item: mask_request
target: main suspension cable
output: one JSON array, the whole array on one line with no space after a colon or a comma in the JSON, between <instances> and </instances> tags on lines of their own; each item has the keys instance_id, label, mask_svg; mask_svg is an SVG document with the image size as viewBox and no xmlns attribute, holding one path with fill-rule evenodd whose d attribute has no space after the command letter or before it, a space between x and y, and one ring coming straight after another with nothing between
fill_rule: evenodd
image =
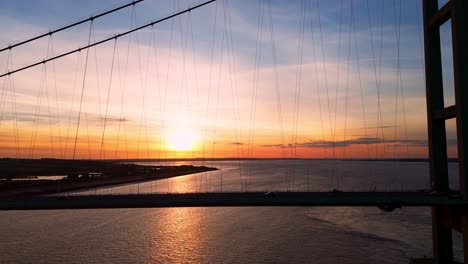
<instances>
[{"instance_id":1,"label":"main suspension cable","mask_svg":"<svg viewBox=\"0 0 468 264\"><path fill-rule=\"evenodd\" d=\"M0 49L0 52L13 49L14 48L25 44L39 39L47 36L51 36L56 33L84 23L109 14L125 8L131 6L133 6L138 3L143 1L145 0L136 0L131 2L113 9L104 12L97 15L91 16L89 18L81 20L65 26L59 28L40 35L31 38L6 47Z\"/></svg>"},{"instance_id":2,"label":"main suspension cable","mask_svg":"<svg viewBox=\"0 0 468 264\"><path fill-rule=\"evenodd\" d=\"M0 75L0 78L22 71L39 65L44 64L50 61L55 60L60 58L77 52L81 52L81 51L104 43L129 34L154 25L170 19L180 15L191 11L197 9L217 0L210 0L197 5L178 12L166 17L156 20L135 28L108 38L102 40L74 50L61 54L57 56L40 61L21 68L16 69Z\"/></svg>"}]
</instances>

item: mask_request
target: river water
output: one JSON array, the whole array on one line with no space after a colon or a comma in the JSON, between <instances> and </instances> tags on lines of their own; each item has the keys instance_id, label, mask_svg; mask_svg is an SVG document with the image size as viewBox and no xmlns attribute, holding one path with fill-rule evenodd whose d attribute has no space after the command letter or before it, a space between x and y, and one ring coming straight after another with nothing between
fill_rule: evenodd
<instances>
[{"instance_id":1,"label":"river water","mask_svg":"<svg viewBox=\"0 0 468 264\"><path fill-rule=\"evenodd\" d=\"M431 256L431 220L429 208L405 208L386 213L374 208L353 207L323 208L302 207L284 208L261 207L257 208L185 208L27 211L0 211L0 263L407 263L411 257ZM221 170L178 177L171 179L76 192L72 195L95 193L105 194L163 192L254 191L287 190L291 191L366 190L416 190L428 188L428 164L424 162L400 162L305 160L298 161L276 160L242 161L190 162L190 164L217 167ZM459 260L462 256L461 236L454 232L455 254ZM457 163L450 163L449 168L452 188L456 188ZM187 164L186 161L169 164ZM143 163L157 165L161 163Z\"/></svg>"}]
</instances>

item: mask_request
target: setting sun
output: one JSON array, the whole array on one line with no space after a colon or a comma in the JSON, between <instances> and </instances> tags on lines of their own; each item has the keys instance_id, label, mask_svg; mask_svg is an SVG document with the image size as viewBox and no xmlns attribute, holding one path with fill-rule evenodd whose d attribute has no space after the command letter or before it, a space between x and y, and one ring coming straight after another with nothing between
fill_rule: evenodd
<instances>
[{"instance_id":1,"label":"setting sun","mask_svg":"<svg viewBox=\"0 0 468 264\"><path fill-rule=\"evenodd\" d=\"M177 127L172 129L167 132L166 137L167 144L169 149L177 151L186 151L193 150L195 146L197 139L197 134L193 129L185 127Z\"/></svg>"}]
</instances>

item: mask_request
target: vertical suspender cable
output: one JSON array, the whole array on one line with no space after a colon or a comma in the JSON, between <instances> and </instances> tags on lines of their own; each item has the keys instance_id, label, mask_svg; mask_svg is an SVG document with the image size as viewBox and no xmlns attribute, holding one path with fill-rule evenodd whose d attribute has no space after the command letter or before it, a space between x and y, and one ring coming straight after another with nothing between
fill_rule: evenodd
<instances>
[{"instance_id":1,"label":"vertical suspender cable","mask_svg":"<svg viewBox=\"0 0 468 264\"><path fill-rule=\"evenodd\" d=\"M256 100L258 89L259 70L260 66L261 54L261 49L263 30L264 3L264 0L260 0L258 23L256 42L255 56L254 75L252 91L251 103L250 112L250 121L248 141L248 157L253 159L253 141L255 126L256 104ZM252 163L250 160L248 167L248 173L246 174L245 185L246 190L248 190L248 186L249 178L252 172Z\"/></svg>"},{"instance_id":2,"label":"vertical suspender cable","mask_svg":"<svg viewBox=\"0 0 468 264\"><path fill-rule=\"evenodd\" d=\"M169 55L167 67L166 71L166 75L164 89L164 95L162 105L162 110L163 114L166 109L167 103L167 95L169 83L169 75L171 67L171 62L173 54L174 31L174 23L175 19L171 19L171 29L169 47ZM166 119L164 118L162 122L162 131L161 135L164 135L166 131ZM173 5L174 11L176 8L176 1L173 1ZM168 157L167 156L167 149L164 153L164 158ZM162 136L161 138L161 143L162 141Z\"/></svg>"},{"instance_id":3,"label":"vertical suspender cable","mask_svg":"<svg viewBox=\"0 0 468 264\"><path fill-rule=\"evenodd\" d=\"M125 59L124 78L123 82L123 86L121 86L121 95L120 112L119 119L122 119L123 117L125 93L125 90L127 86L127 82L128 64L130 49L131 39L131 35L129 35L129 37L127 45L127 51ZM130 158L129 157L128 148L126 128L125 122L120 122L119 121L118 133L117 144L115 152L115 159L117 159L119 143L120 138L121 124L123 123L123 134L125 147L126 159ZM133 6L132 8L130 26L130 30L133 30L134 25L135 13L135 9Z\"/></svg>"},{"instance_id":4,"label":"vertical suspender cable","mask_svg":"<svg viewBox=\"0 0 468 264\"><path fill-rule=\"evenodd\" d=\"M381 101L380 73L381 67L382 45L381 47L379 65L380 63L379 73L379 77L377 74L377 67L376 63L375 54L373 34L372 25L370 15L369 1L367 0L366 1L367 12L369 28L371 44L371 49L372 53L375 79L376 84L377 100L377 112L376 135L377 139L379 134L379 129L381 129L382 137L382 141L384 141L383 120L382 118ZM378 144L376 144L376 159L378 155ZM383 13L382 15L382 24L383 22ZM383 24L381 29L383 33ZM384 151L383 155L385 155L385 147Z\"/></svg>"},{"instance_id":5,"label":"vertical suspender cable","mask_svg":"<svg viewBox=\"0 0 468 264\"><path fill-rule=\"evenodd\" d=\"M321 99L321 91L318 78L319 76L317 62L317 54L316 47L315 43L316 43L314 35L312 17L313 19L312 13L312 9L310 1L308 1L309 4L307 9L308 9L309 18L310 26L310 30L312 42L313 49L313 58L316 84L317 92L317 103L319 112L319 116L321 133L321 140L322 144L323 156L322 158L325 159L329 156L327 156L325 137L325 132L324 132L322 108Z\"/></svg>"},{"instance_id":6,"label":"vertical suspender cable","mask_svg":"<svg viewBox=\"0 0 468 264\"><path fill-rule=\"evenodd\" d=\"M330 137L334 137L333 136L333 130L334 130L331 118L331 114L330 99L328 88L328 82L325 58L324 44L323 39L323 35L321 22L321 18L319 0L316 1L317 11L318 23L319 27L320 37L321 52L322 58L323 71L324 73L325 85L327 104L328 113L330 128ZM332 162L331 160L332 168L332 183L335 177L334 172L334 161L336 157L335 154L335 149L334 145L333 138L332 139Z\"/></svg>"},{"instance_id":7,"label":"vertical suspender cable","mask_svg":"<svg viewBox=\"0 0 468 264\"><path fill-rule=\"evenodd\" d=\"M227 39L228 58L228 62L230 75L230 84L231 88L233 113L234 115L235 128L236 146L238 159L239 177L242 181L243 176L241 163L239 158L244 155L243 142L242 131L239 126L240 118L240 112L238 91L237 82L237 74L235 61L234 54L234 44L232 36L232 29L230 0L226 0L226 9L228 25L229 25L228 30L225 34L228 34ZM229 53L231 58L229 61ZM235 97L235 102L233 101ZM234 77L231 76L234 75Z\"/></svg>"},{"instance_id":8,"label":"vertical suspender cable","mask_svg":"<svg viewBox=\"0 0 468 264\"><path fill-rule=\"evenodd\" d=\"M64 152L65 157L67 156L68 148L68 144L70 137L70 131L72 124L72 116L75 99L76 90L78 77L80 71L81 72L82 61L81 56L81 52L77 54L77 59L75 69L75 73L73 83L73 87L70 110L68 114L67 131L66 130L65 143L65 154Z\"/></svg>"},{"instance_id":9,"label":"vertical suspender cable","mask_svg":"<svg viewBox=\"0 0 468 264\"><path fill-rule=\"evenodd\" d=\"M0 123L3 119L3 108L6 103L5 97L4 97L6 93L7 81L10 78L4 78L3 81L2 89L0 99ZM12 51L10 50L7 55L5 66L5 72L7 72L9 68L10 56L12 55Z\"/></svg>"},{"instance_id":10,"label":"vertical suspender cable","mask_svg":"<svg viewBox=\"0 0 468 264\"><path fill-rule=\"evenodd\" d=\"M332 151L333 155L332 168L332 178L335 178L337 187L338 189L339 182L338 184L339 178L336 174L336 142L337 120L338 101L339 81L340 74L341 58L341 47L343 16L343 1L340 1L340 14L339 25L338 48L338 55L337 72L336 79L335 100L334 119L332 139Z\"/></svg>"},{"instance_id":11,"label":"vertical suspender cable","mask_svg":"<svg viewBox=\"0 0 468 264\"><path fill-rule=\"evenodd\" d=\"M13 131L16 148L15 149L16 157L19 158L20 154L19 136L17 116L16 101L16 91L15 87L14 76L9 77L9 86L7 86L7 88L9 87L10 89L12 112L13 117L14 121L13 127L14 133ZM13 68L13 54L11 53L9 57L9 63Z\"/></svg>"},{"instance_id":12,"label":"vertical suspender cable","mask_svg":"<svg viewBox=\"0 0 468 264\"><path fill-rule=\"evenodd\" d=\"M300 102L301 90L302 73L303 55L303 49L305 21L306 13L305 11L307 2L304 0L301 3L301 11L300 24L298 44L297 57L296 73L294 99L294 113L293 126L292 137L291 158L292 164L290 178L290 189L293 190L295 183L295 177L297 158L297 138L299 123Z\"/></svg>"},{"instance_id":13,"label":"vertical suspender cable","mask_svg":"<svg viewBox=\"0 0 468 264\"><path fill-rule=\"evenodd\" d=\"M346 159L346 152L347 148L346 144L347 134L347 125L348 103L349 81L350 70L350 66L351 44L351 37L352 23L351 19L353 11L353 7L351 4L350 11L349 33L348 36L349 36L348 43L348 50L347 65L346 84L345 105L344 122L343 143L343 158ZM340 183L342 188L344 185L344 176L342 172L340 178L341 182ZM343 165L344 167L344 163L342 163Z\"/></svg>"},{"instance_id":14,"label":"vertical suspender cable","mask_svg":"<svg viewBox=\"0 0 468 264\"><path fill-rule=\"evenodd\" d=\"M86 76L87 72L88 60L89 54L89 50L88 48L86 52L85 65L83 79L82 85L80 102L79 109L76 131L74 143L74 147L72 159L75 160L76 156L76 151L78 136L80 124L81 114L82 107L85 89ZM93 20L91 20L90 25L88 40L88 46L90 43L91 39L91 35L93 23Z\"/></svg>"},{"instance_id":15,"label":"vertical suspender cable","mask_svg":"<svg viewBox=\"0 0 468 264\"><path fill-rule=\"evenodd\" d=\"M216 35L217 15L218 5L216 1L215 6L215 14L213 26L213 34L211 52L210 61L210 65L208 83L208 92L207 99L205 116L207 117L209 113L211 96L212 84L212 76L214 60L214 54ZM207 134L207 130L208 122L205 126L203 134L202 158L204 162L205 161L206 155L205 156L206 148ZM210 185L208 185L208 191L210 191ZM211 180L211 176L212 172L210 172L210 178Z\"/></svg>"},{"instance_id":16,"label":"vertical suspender cable","mask_svg":"<svg viewBox=\"0 0 468 264\"><path fill-rule=\"evenodd\" d=\"M43 63L43 65L40 82L39 85L39 91L36 109L35 113L33 129L31 137L30 151L29 158L33 158L35 149L37 135L37 131L39 123L40 110L42 103L42 98L43 94L44 86L46 82L47 74L47 67L46 63ZM46 57L50 56L49 55L50 42L48 42L46 53Z\"/></svg>"},{"instance_id":17,"label":"vertical suspender cable","mask_svg":"<svg viewBox=\"0 0 468 264\"><path fill-rule=\"evenodd\" d=\"M356 28L354 20L354 13L353 0L351 0L351 20L352 28L354 39L355 48L356 64L358 75L360 94L361 103L362 109L362 113L364 129L364 134L367 139L369 137L367 124L366 117L365 105L363 89L361 74L360 65L360 59L358 46L357 41L356 32ZM369 144L366 144L367 152L367 158L371 158L369 146ZM351 37L351 32L350 34L350 39Z\"/></svg>"},{"instance_id":18,"label":"vertical suspender cable","mask_svg":"<svg viewBox=\"0 0 468 264\"><path fill-rule=\"evenodd\" d=\"M55 100L57 115L56 117L58 130L59 140L60 159L64 157L65 148L63 150L62 141L61 122L59 105L58 100L58 94L56 72L55 62L53 60L52 62L52 67L54 82L54 88ZM53 39L52 35L50 36L51 40L51 56L54 56L54 52Z\"/></svg>"},{"instance_id":19,"label":"vertical suspender cable","mask_svg":"<svg viewBox=\"0 0 468 264\"><path fill-rule=\"evenodd\" d=\"M49 93L48 76L46 73L45 80L45 92L47 103L47 112L49 124L50 141L51 157L54 157L54 150L53 131L54 130L53 127L51 117L50 102ZM48 43L49 48L51 47L52 37L53 36L50 36L48 42L49 40L49 45Z\"/></svg>"},{"instance_id":20,"label":"vertical suspender cable","mask_svg":"<svg viewBox=\"0 0 468 264\"><path fill-rule=\"evenodd\" d=\"M101 129L102 131L103 125L102 113L101 98L101 87L99 77L98 57L97 56L97 46L95 46L93 47L94 53L95 70L96 74L96 83L98 98L100 122ZM94 26L93 24L92 35L93 42L96 42L95 35L95 31Z\"/></svg>"},{"instance_id":21,"label":"vertical suspender cable","mask_svg":"<svg viewBox=\"0 0 468 264\"><path fill-rule=\"evenodd\" d=\"M272 49L273 65L274 65L275 87L276 96L277 110L278 118L280 129L280 138L281 142L280 146L281 148L282 164L286 174L286 156L285 149L286 145L284 133L283 117L282 110L281 98L279 82L279 78L277 60L276 47L274 30L274 26L272 16L271 4L271 0L268 0L268 12L269 16L270 34L272 45L271 44Z\"/></svg>"},{"instance_id":22,"label":"vertical suspender cable","mask_svg":"<svg viewBox=\"0 0 468 264\"><path fill-rule=\"evenodd\" d=\"M101 145L100 149L99 160L103 158L102 152L103 154L104 141L106 128L108 116L108 111L110 95L111 91L113 74L114 70L114 64L116 49L117 41L117 37L114 42L113 49L111 67L107 95L105 112L104 121L101 138Z\"/></svg>"}]
</instances>

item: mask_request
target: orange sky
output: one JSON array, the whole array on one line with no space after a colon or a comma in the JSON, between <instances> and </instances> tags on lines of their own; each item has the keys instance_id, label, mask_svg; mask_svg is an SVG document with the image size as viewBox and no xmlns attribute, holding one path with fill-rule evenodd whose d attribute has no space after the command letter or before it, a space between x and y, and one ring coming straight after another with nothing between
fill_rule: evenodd
<instances>
[{"instance_id":1,"label":"orange sky","mask_svg":"<svg viewBox=\"0 0 468 264\"><path fill-rule=\"evenodd\" d=\"M384 28L375 24L373 38L366 23L368 14L356 12L353 16L345 15L340 26L334 5L324 4L320 25L314 9L305 18L289 16L284 12L299 10L297 5L272 6L272 29L269 24L270 13L256 2L249 8L232 1L232 6L212 6L117 40L115 50L113 41L85 51L1 79L0 156L30 158L74 158L87 159L240 157L359 158L404 158L427 157L426 109L420 39L413 36L421 33L415 20L407 19L400 25L401 41L394 37L396 31L392 15L384 13ZM0 53L0 62L9 70L86 44L90 25L73 32L42 39L27 47ZM46 25L23 22L21 12L5 18L11 26L0 39L0 43L17 41L46 30ZM117 16L105 26L95 25L92 30L92 42L129 28L129 14ZM173 12L175 7L162 3L141 7L137 23L141 24L148 10L166 14ZM454 123L447 124L449 156L456 156ZM381 3L377 1L370 7L380 11ZM301 21L307 25L302 36L300 32ZM415 6L401 7L412 13ZM258 16L264 18L259 32ZM370 19L377 24L378 16L374 14ZM215 27L215 34L205 26Z\"/></svg>"}]
</instances>

